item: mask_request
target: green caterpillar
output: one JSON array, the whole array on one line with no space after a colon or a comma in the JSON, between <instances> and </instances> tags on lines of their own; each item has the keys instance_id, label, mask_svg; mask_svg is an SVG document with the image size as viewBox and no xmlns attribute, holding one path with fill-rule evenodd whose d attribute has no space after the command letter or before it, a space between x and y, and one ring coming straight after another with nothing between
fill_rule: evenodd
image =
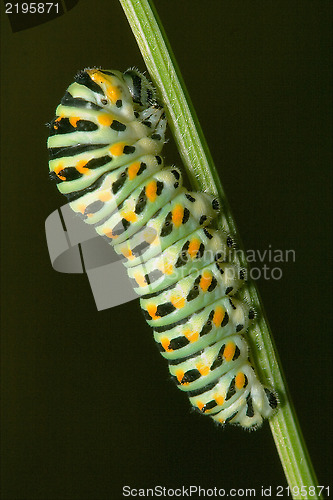
<instances>
[{"instance_id":1,"label":"green caterpillar","mask_svg":"<svg viewBox=\"0 0 333 500\"><path fill-rule=\"evenodd\" d=\"M182 184L182 173L175 167L164 168L161 154L164 142L166 119L163 109L150 82L137 70L129 70L123 73L108 70L88 69L79 73L67 90L56 111L56 116L50 124L50 136L48 141L50 177L57 182L58 190L66 196L72 209L77 213L114 247L115 251L123 257L135 290L141 296L140 303L147 322L154 330L154 337L162 356L168 360L170 373L179 388L187 394L193 407L223 425L230 423L253 429L261 425L263 419L271 416L277 406L276 395L260 383L249 360L248 347L243 335L256 314L245 302L233 297L246 281L244 271L226 260L233 243L231 236L208 226L220 210L218 201L205 193L189 192Z\"/></svg>"}]
</instances>

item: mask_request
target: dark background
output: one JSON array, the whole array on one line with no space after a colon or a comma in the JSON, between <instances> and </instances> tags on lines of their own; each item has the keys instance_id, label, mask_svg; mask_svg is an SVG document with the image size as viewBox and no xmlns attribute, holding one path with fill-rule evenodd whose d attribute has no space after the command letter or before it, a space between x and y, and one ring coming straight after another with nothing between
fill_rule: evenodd
<instances>
[{"instance_id":1,"label":"dark background","mask_svg":"<svg viewBox=\"0 0 333 500\"><path fill-rule=\"evenodd\" d=\"M122 485L137 487L196 485L225 488L258 488L286 484L268 424L253 434L231 427L222 431L209 420L192 413L186 397L169 382L167 366L157 352L149 327L145 324L137 301L98 313L85 275L60 274L52 270L45 241L44 222L47 216L65 202L48 179L45 123L52 119L56 106L77 70L90 65L122 70L134 66L145 69L137 45L118 1L80 1L70 12L45 24L13 33L2 9L2 249L2 372L2 455L3 459L2 494L5 500L65 499L98 500L121 498ZM242 1L156 0L156 6L176 56L219 172L246 249L295 249L296 262L283 264L283 280L260 280L258 284L320 486L331 483L332 391L331 242L330 89L331 1ZM171 141L164 149L168 162L180 163Z\"/></svg>"}]
</instances>

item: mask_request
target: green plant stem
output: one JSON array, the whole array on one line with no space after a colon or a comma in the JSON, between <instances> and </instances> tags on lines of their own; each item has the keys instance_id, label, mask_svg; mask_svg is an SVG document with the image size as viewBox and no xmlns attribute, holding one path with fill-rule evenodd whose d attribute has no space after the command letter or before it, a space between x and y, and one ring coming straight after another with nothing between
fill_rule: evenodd
<instances>
[{"instance_id":1,"label":"green plant stem","mask_svg":"<svg viewBox=\"0 0 333 500\"><path fill-rule=\"evenodd\" d=\"M241 242L217 172L212 159L206 142L170 46L152 2L148 0L120 0L153 81L161 96L168 116L169 123L187 172L193 187L198 190L204 190L216 195L223 201L223 211L218 222L229 234L234 234L242 249ZM258 320L248 333L248 338L252 351L254 363L261 381L274 388L280 398L279 410L269 421L276 445L293 498L305 498L304 494L297 493L291 489L318 485L318 483L306 447L294 408L291 401L281 366L255 284L251 281L242 295L254 304L258 313ZM247 265L242 256L245 252L237 253L234 260L242 265ZM323 498L316 494L310 498Z\"/></svg>"}]
</instances>

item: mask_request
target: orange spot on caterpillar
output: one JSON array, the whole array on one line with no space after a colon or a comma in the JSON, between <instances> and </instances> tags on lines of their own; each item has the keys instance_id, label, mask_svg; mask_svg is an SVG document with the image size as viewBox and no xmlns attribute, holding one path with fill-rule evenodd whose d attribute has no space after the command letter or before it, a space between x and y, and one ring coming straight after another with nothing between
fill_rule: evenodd
<instances>
[{"instance_id":1,"label":"orange spot on caterpillar","mask_svg":"<svg viewBox=\"0 0 333 500\"><path fill-rule=\"evenodd\" d=\"M161 340L161 344L165 351L170 352L174 350L168 346L170 346L170 341L167 337L163 337Z\"/></svg>"},{"instance_id":2,"label":"orange spot on caterpillar","mask_svg":"<svg viewBox=\"0 0 333 500\"><path fill-rule=\"evenodd\" d=\"M77 121L81 120L80 119L80 117L70 117L69 120L70 124L75 128L77 127Z\"/></svg>"},{"instance_id":3,"label":"orange spot on caterpillar","mask_svg":"<svg viewBox=\"0 0 333 500\"><path fill-rule=\"evenodd\" d=\"M190 241L190 242L188 250L188 253L193 260L196 256L200 246L200 241L197 239L195 238Z\"/></svg>"},{"instance_id":4,"label":"orange spot on caterpillar","mask_svg":"<svg viewBox=\"0 0 333 500\"><path fill-rule=\"evenodd\" d=\"M172 264L167 262L163 262L159 267L159 268L163 273L167 275L171 275L173 272L173 266Z\"/></svg>"},{"instance_id":5,"label":"orange spot on caterpillar","mask_svg":"<svg viewBox=\"0 0 333 500\"><path fill-rule=\"evenodd\" d=\"M77 208L76 212L77 211L81 213L84 214L86 207L86 205L78 205Z\"/></svg>"},{"instance_id":6,"label":"orange spot on caterpillar","mask_svg":"<svg viewBox=\"0 0 333 500\"><path fill-rule=\"evenodd\" d=\"M182 370L177 370L176 374L177 380L181 383L183 384L181 385L186 385L189 383L187 382L182 383L182 380L184 376L184 371Z\"/></svg>"},{"instance_id":7,"label":"orange spot on caterpillar","mask_svg":"<svg viewBox=\"0 0 333 500\"><path fill-rule=\"evenodd\" d=\"M54 168L54 171L60 180L66 181L66 178L63 174L62 176L62 172L64 168L64 167L63 163L59 163L57 167Z\"/></svg>"},{"instance_id":8,"label":"orange spot on caterpillar","mask_svg":"<svg viewBox=\"0 0 333 500\"><path fill-rule=\"evenodd\" d=\"M195 331L193 331L189 329L184 331L184 335L191 343L196 342L199 338L199 332Z\"/></svg>"},{"instance_id":9,"label":"orange spot on caterpillar","mask_svg":"<svg viewBox=\"0 0 333 500\"><path fill-rule=\"evenodd\" d=\"M208 375L210 371L209 366L206 365L202 363L198 363L197 365L196 363L196 367L202 376L204 376Z\"/></svg>"},{"instance_id":10,"label":"orange spot on caterpillar","mask_svg":"<svg viewBox=\"0 0 333 500\"><path fill-rule=\"evenodd\" d=\"M116 86L107 83L106 93L111 102L114 103L121 98L121 93L120 89Z\"/></svg>"},{"instance_id":11,"label":"orange spot on caterpillar","mask_svg":"<svg viewBox=\"0 0 333 500\"><path fill-rule=\"evenodd\" d=\"M217 306L214 311L213 322L216 327L220 326L222 322L225 315L225 311L224 310L221 306Z\"/></svg>"},{"instance_id":12,"label":"orange spot on caterpillar","mask_svg":"<svg viewBox=\"0 0 333 500\"><path fill-rule=\"evenodd\" d=\"M212 281L212 274L208 271L203 271L200 282L199 284L201 289L205 292L206 292L210 285Z\"/></svg>"},{"instance_id":13,"label":"orange spot on caterpillar","mask_svg":"<svg viewBox=\"0 0 333 500\"><path fill-rule=\"evenodd\" d=\"M60 122L63 117L64 119L64 115L61 115L57 117L54 121L53 129L56 130L59 128L59 123L57 122Z\"/></svg>"},{"instance_id":14,"label":"orange spot on caterpillar","mask_svg":"<svg viewBox=\"0 0 333 500\"><path fill-rule=\"evenodd\" d=\"M236 376L235 380L235 384L238 390L244 387L245 381L245 375L241 372L239 372Z\"/></svg>"},{"instance_id":15,"label":"orange spot on caterpillar","mask_svg":"<svg viewBox=\"0 0 333 500\"><path fill-rule=\"evenodd\" d=\"M104 85L105 89L105 93L112 103L115 103L121 96L121 90L116 86L111 84L109 80L101 73L97 70L88 70L87 72L90 76L94 82L100 85Z\"/></svg>"},{"instance_id":16,"label":"orange spot on caterpillar","mask_svg":"<svg viewBox=\"0 0 333 500\"><path fill-rule=\"evenodd\" d=\"M119 236L117 235L113 235L112 233L112 229L108 228L104 228L103 231L103 232L108 238L115 239Z\"/></svg>"},{"instance_id":17,"label":"orange spot on caterpillar","mask_svg":"<svg viewBox=\"0 0 333 500\"><path fill-rule=\"evenodd\" d=\"M135 273L134 276L135 279L137 283L140 287L143 287L147 285L147 283L143 275L139 273Z\"/></svg>"},{"instance_id":18,"label":"orange spot on caterpillar","mask_svg":"<svg viewBox=\"0 0 333 500\"><path fill-rule=\"evenodd\" d=\"M88 69L87 72L93 81L100 84L107 82L104 76L99 70L95 69Z\"/></svg>"},{"instance_id":19,"label":"orange spot on caterpillar","mask_svg":"<svg viewBox=\"0 0 333 500\"><path fill-rule=\"evenodd\" d=\"M185 298L183 296L175 295L173 296L171 296L170 301L174 306L174 307L178 309L183 308L186 302Z\"/></svg>"},{"instance_id":20,"label":"orange spot on caterpillar","mask_svg":"<svg viewBox=\"0 0 333 500\"><path fill-rule=\"evenodd\" d=\"M138 171L139 171L140 167L140 163L138 162L136 162L132 164L128 167L128 176L129 180L133 180L136 176Z\"/></svg>"},{"instance_id":21,"label":"orange spot on caterpillar","mask_svg":"<svg viewBox=\"0 0 333 500\"><path fill-rule=\"evenodd\" d=\"M124 142L120 142L112 145L109 150L113 156L119 156L123 154L124 146L125 148L125 144Z\"/></svg>"},{"instance_id":22,"label":"orange spot on caterpillar","mask_svg":"<svg viewBox=\"0 0 333 500\"><path fill-rule=\"evenodd\" d=\"M155 320L156 319L160 316L158 315L157 314L157 306L154 304L149 304L146 309L147 309L147 311L151 317L151 318Z\"/></svg>"},{"instance_id":23,"label":"orange spot on caterpillar","mask_svg":"<svg viewBox=\"0 0 333 500\"><path fill-rule=\"evenodd\" d=\"M137 215L133 212L127 212L122 214L122 217L127 220L127 221L132 223L136 221L137 219Z\"/></svg>"},{"instance_id":24,"label":"orange spot on caterpillar","mask_svg":"<svg viewBox=\"0 0 333 500\"><path fill-rule=\"evenodd\" d=\"M112 124L113 120L112 116L108 115L110 114L103 113L98 116L98 121L100 124L100 125L109 127Z\"/></svg>"},{"instance_id":25,"label":"orange spot on caterpillar","mask_svg":"<svg viewBox=\"0 0 333 500\"><path fill-rule=\"evenodd\" d=\"M157 186L156 181L152 181L148 183L145 189L145 191L146 195L150 202L154 202L156 200L157 194Z\"/></svg>"},{"instance_id":26,"label":"orange spot on caterpillar","mask_svg":"<svg viewBox=\"0 0 333 500\"><path fill-rule=\"evenodd\" d=\"M229 342L225 347L223 354L223 355L227 362L231 361L235 353L236 346L235 346L234 342Z\"/></svg>"},{"instance_id":27,"label":"orange spot on caterpillar","mask_svg":"<svg viewBox=\"0 0 333 500\"><path fill-rule=\"evenodd\" d=\"M216 394L215 393L214 398L215 400L219 406L222 406L224 402L224 397L222 395Z\"/></svg>"},{"instance_id":28,"label":"orange spot on caterpillar","mask_svg":"<svg viewBox=\"0 0 333 500\"><path fill-rule=\"evenodd\" d=\"M202 410L205 405L203 402L199 401L196 403L196 405L200 410L201 412Z\"/></svg>"},{"instance_id":29,"label":"orange spot on caterpillar","mask_svg":"<svg viewBox=\"0 0 333 500\"><path fill-rule=\"evenodd\" d=\"M177 227L180 227L182 223L182 221L184 214L184 209L182 205L181 204L177 204L172 211L172 220L173 224Z\"/></svg>"},{"instance_id":30,"label":"orange spot on caterpillar","mask_svg":"<svg viewBox=\"0 0 333 500\"><path fill-rule=\"evenodd\" d=\"M91 173L89 168L86 168L85 166L87 163L87 161L83 160L81 160L77 162L76 166L76 170L81 173L85 175L89 175Z\"/></svg>"},{"instance_id":31,"label":"orange spot on caterpillar","mask_svg":"<svg viewBox=\"0 0 333 500\"><path fill-rule=\"evenodd\" d=\"M136 257L134 257L132 252L130 248L125 248L121 250L121 252L125 258L129 259L130 260L134 259Z\"/></svg>"},{"instance_id":32,"label":"orange spot on caterpillar","mask_svg":"<svg viewBox=\"0 0 333 500\"><path fill-rule=\"evenodd\" d=\"M98 193L98 199L103 202L105 202L109 201L112 197L111 192L109 190L105 190Z\"/></svg>"}]
</instances>

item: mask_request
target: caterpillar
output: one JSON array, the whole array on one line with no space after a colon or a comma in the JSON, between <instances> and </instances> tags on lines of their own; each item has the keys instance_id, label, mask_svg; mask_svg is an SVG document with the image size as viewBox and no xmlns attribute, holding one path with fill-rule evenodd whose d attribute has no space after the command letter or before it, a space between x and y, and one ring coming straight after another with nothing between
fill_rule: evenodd
<instances>
[{"instance_id":1,"label":"caterpillar","mask_svg":"<svg viewBox=\"0 0 333 500\"><path fill-rule=\"evenodd\" d=\"M277 406L277 399L274 393L260 383L249 358L249 350L244 334L256 315L250 305L237 298L237 291L245 284L245 271L227 260L234 243L233 239L222 231L212 228L211 223L220 211L219 200L206 193L188 191L183 185L181 171L175 167L165 167L161 152L164 144L167 121L164 110L151 83L144 75L134 69L122 72L91 68L79 72L65 94L56 110L56 116L49 124L50 132L48 143L50 177L55 181L60 192L66 196L73 211L94 227L99 235L108 241L124 260L128 274L138 295L145 319L151 327L159 350L168 363L171 376L179 388L187 394L193 407L223 426L228 423L255 430L262 424L263 418L269 418Z\"/></svg>"}]
</instances>

